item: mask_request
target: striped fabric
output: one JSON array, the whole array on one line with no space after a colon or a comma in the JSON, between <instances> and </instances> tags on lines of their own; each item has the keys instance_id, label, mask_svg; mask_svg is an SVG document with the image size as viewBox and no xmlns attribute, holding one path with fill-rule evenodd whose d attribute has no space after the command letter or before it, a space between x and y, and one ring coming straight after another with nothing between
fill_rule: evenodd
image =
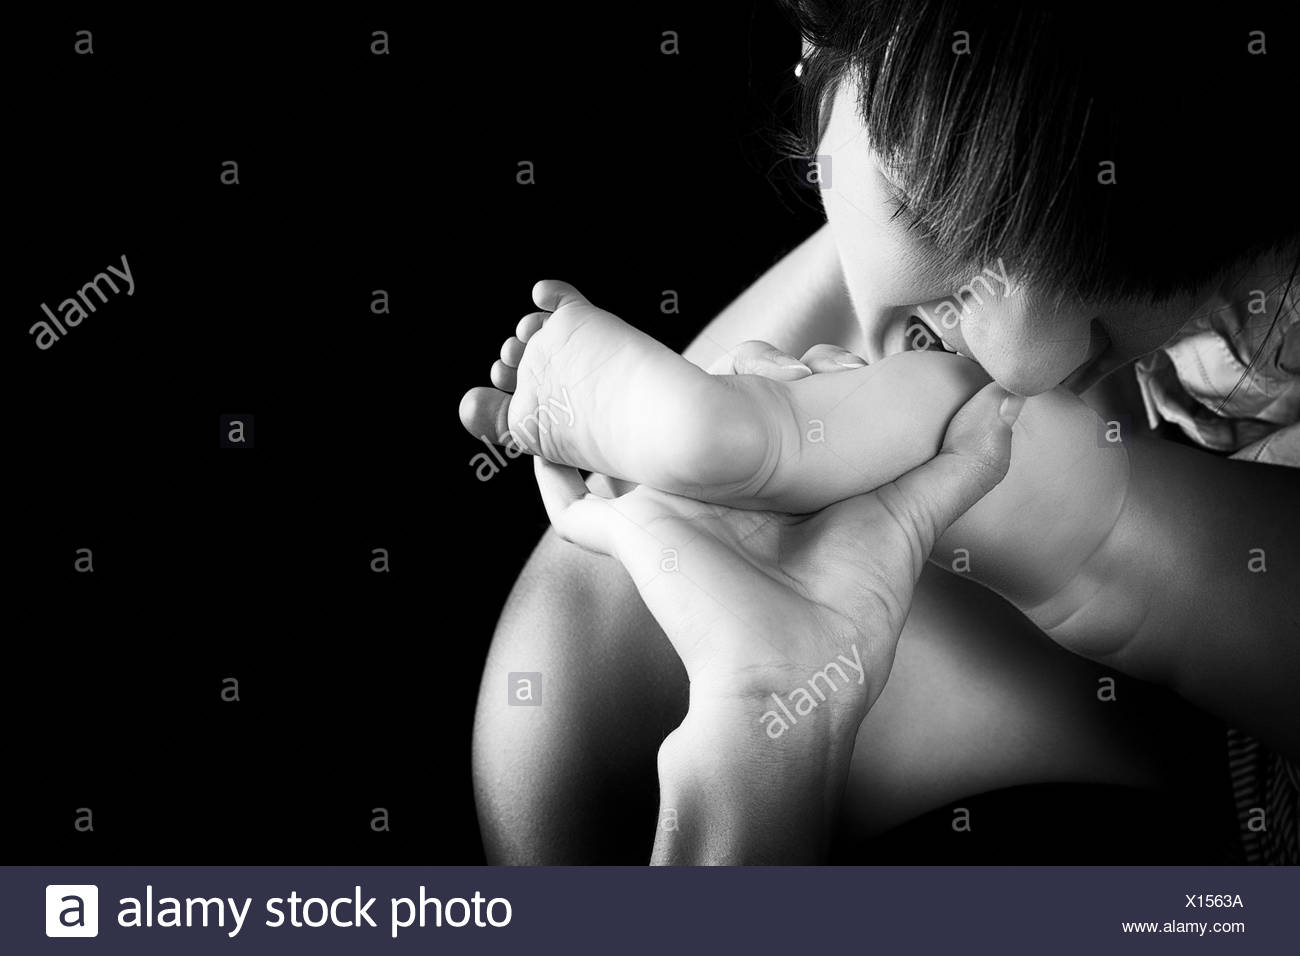
<instances>
[{"instance_id":1,"label":"striped fabric","mask_svg":"<svg viewBox=\"0 0 1300 956\"><path fill-rule=\"evenodd\" d=\"M1293 763L1263 747L1256 739L1231 728L1228 732L1229 764L1244 863L1255 864L1300 865L1300 771Z\"/></svg>"},{"instance_id":2,"label":"striped fabric","mask_svg":"<svg viewBox=\"0 0 1300 956\"><path fill-rule=\"evenodd\" d=\"M1153 429L1163 420L1177 424L1188 437L1204 447L1241 459L1300 468L1300 276L1253 274L1227 290L1185 326L1163 348L1134 366ZM1267 749L1251 736L1234 729L1228 732L1228 760L1242 846L1234 855L1248 864L1300 865L1300 766Z\"/></svg>"}]
</instances>

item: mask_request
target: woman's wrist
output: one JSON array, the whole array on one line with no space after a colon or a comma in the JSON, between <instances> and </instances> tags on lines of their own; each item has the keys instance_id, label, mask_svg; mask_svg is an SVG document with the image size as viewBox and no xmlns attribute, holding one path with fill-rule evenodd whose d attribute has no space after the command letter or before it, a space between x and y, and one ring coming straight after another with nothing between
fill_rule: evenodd
<instances>
[{"instance_id":1,"label":"woman's wrist","mask_svg":"<svg viewBox=\"0 0 1300 956\"><path fill-rule=\"evenodd\" d=\"M659 751L660 813L652 862L659 864L808 864L824 860L842 797L861 713L828 712L810 715L774 738L760 718L761 701L692 707L682 725L666 738Z\"/></svg>"}]
</instances>

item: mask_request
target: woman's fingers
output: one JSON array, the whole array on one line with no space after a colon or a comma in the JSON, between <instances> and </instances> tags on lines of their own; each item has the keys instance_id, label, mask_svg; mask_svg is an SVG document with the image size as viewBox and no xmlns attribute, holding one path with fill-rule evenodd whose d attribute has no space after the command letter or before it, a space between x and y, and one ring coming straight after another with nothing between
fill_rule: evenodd
<instances>
[{"instance_id":1,"label":"woman's fingers","mask_svg":"<svg viewBox=\"0 0 1300 956\"><path fill-rule=\"evenodd\" d=\"M812 369L794 357L765 342L752 340L742 343L711 365L709 371L713 374L752 374L782 381L793 381L812 375Z\"/></svg>"},{"instance_id":2,"label":"woman's fingers","mask_svg":"<svg viewBox=\"0 0 1300 956\"><path fill-rule=\"evenodd\" d=\"M719 576L706 559L718 546L708 535L698 536L684 522L658 526L661 534L652 533L649 527L655 517L667 516L652 505L637 507L632 493L621 504L590 493L576 469L556 464L537 456L534 460L536 478L551 525L563 539L593 552L613 557L623 565L651 612L670 636L683 627L682 618L701 620L719 615L721 604L690 579L675 573L686 541L692 542L691 562L701 579L708 582ZM732 602L743 607L745 602Z\"/></svg>"},{"instance_id":3,"label":"woman's fingers","mask_svg":"<svg viewBox=\"0 0 1300 956\"><path fill-rule=\"evenodd\" d=\"M708 370L713 374L752 374L782 381L794 381L816 373L837 372L865 367L866 361L842 347L822 343L810 348L800 360L764 341L752 340L741 344L715 362Z\"/></svg>"},{"instance_id":4,"label":"woman's fingers","mask_svg":"<svg viewBox=\"0 0 1300 956\"><path fill-rule=\"evenodd\" d=\"M617 498L628 494L638 487L635 483L593 472L586 479L587 488L599 497L610 499Z\"/></svg>"},{"instance_id":5,"label":"woman's fingers","mask_svg":"<svg viewBox=\"0 0 1300 956\"><path fill-rule=\"evenodd\" d=\"M563 539L593 552L609 555L614 554L607 500L590 493L577 469L550 462L539 456L534 458L536 479L545 509L552 526Z\"/></svg>"},{"instance_id":6,"label":"woman's fingers","mask_svg":"<svg viewBox=\"0 0 1300 956\"><path fill-rule=\"evenodd\" d=\"M838 372L865 367L869 363L855 354L838 346L827 344L819 344L808 350L801 361L816 373Z\"/></svg>"}]
</instances>

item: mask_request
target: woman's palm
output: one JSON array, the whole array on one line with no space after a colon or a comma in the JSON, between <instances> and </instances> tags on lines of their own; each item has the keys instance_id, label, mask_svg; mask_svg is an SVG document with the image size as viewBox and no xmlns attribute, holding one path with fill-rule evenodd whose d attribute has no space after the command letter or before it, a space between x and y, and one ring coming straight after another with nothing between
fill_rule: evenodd
<instances>
[{"instance_id":1,"label":"woman's palm","mask_svg":"<svg viewBox=\"0 0 1300 956\"><path fill-rule=\"evenodd\" d=\"M861 703L867 706L882 687L925 554L885 502L894 491L889 485L806 517L725 508L641 487L608 504L619 515L615 549L650 609L682 658L696 695L749 697L783 693L844 655L865 667Z\"/></svg>"}]
</instances>

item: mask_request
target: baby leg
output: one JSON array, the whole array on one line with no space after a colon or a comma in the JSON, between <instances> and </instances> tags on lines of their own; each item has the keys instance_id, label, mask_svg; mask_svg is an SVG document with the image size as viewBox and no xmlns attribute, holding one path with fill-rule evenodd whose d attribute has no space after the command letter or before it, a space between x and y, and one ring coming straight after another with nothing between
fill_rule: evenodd
<instances>
[{"instance_id":1,"label":"baby leg","mask_svg":"<svg viewBox=\"0 0 1300 956\"><path fill-rule=\"evenodd\" d=\"M547 459L704 500L742 507L804 513L873 489L936 455L950 418L988 379L978 365L959 356L938 352L906 352L857 370L784 382L753 376L712 376L613 315L592 305L568 284L547 281L534 288L536 304L554 311L525 316L491 372L496 389L476 388L463 398L460 417L470 432L502 441L508 433L521 448Z\"/></svg>"}]
</instances>

